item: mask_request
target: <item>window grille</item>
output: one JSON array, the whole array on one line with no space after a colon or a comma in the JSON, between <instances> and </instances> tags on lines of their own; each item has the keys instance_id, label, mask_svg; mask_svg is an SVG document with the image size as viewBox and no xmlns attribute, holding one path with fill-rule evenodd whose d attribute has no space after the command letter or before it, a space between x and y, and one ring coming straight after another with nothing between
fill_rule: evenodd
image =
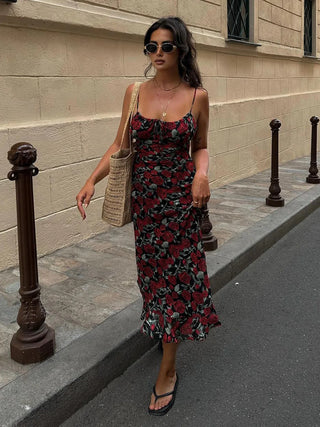
<instances>
[{"instance_id":1,"label":"window grille","mask_svg":"<svg viewBox=\"0 0 320 427\"><path fill-rule=\"evenodd\" d=\"M249 0L228 0L228 37L233 39L242 40L249 40Z\"/></svg>"},{"instance_id":2,"label":"window grille","mask_svg":"<svg viewBox=\"0 0 320 427\"><path fill-rule=\"evenodd\" d=\"M307 55L312 55L312 24L312 11L313 1L311 0L305 0L304 3L304 54Z\"/></svg>"}]
</instances>

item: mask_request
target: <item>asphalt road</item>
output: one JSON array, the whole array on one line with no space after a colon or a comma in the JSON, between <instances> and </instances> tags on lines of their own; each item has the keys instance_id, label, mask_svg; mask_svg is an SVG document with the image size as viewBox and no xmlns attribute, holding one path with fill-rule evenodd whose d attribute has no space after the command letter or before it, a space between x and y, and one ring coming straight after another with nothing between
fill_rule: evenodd
<instances>
[{"instance_id":1,"label":"asphalt road","mask_svg":"<svg viewBox=\"0 0 320 427\"><path fill-rule=\"evenodd\" d=\"M223 326L212 330L205 343L184 343L179 350L177 368L180 378L180 382L175 405L165 417L150 417L146 411L161 356L155 347L106 388L93 400L64 423L62 427L99 426L167 426L182 427L186 426L247 427L255 426L280 427L311 427L320 426L320 341L319 337L320 323L320 207L215 295L215 304Z\"/></svg>"}]
</instances>

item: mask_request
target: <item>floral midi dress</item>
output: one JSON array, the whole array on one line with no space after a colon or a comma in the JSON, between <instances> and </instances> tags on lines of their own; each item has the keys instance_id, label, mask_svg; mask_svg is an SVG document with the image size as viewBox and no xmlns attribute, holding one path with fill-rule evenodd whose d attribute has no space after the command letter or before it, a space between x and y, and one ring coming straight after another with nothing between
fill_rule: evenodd
<instances>
[{"instance_id":1,"label":"floral midi dress","mask_svg":"<svg viewBox=\"0 0 320 427\"><path fill-rule=\"evenodd\" d=\"M195 96L195 92L190 111L178 121L168 122L143 117L138 110L131 120L131 137L136 149L136 155L133 170L132 203L132 212L134 228L138 279L138 283L143 299L143 308L141 318L143 322L141 329L146 335L169 343L185 340L204 340L210 327L220 325L212 300L206 266L205 255L201 239L199 208L192 207L192 183L195 172L194 164L189 154L190 142L195 134L197 127L196 121L192 114L192 107Z\"/></svg>"}]
</instances>

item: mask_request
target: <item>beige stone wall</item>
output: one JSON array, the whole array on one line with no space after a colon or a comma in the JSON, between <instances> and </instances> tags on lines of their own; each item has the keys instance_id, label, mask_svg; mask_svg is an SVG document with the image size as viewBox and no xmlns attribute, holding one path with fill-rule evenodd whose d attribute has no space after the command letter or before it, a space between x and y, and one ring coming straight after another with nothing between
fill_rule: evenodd
<instances>
[{"instance_id":1,"label":"beige stone wall","mask_svg":"<svg viewBox=\"0 0 320 427\"><path fill-rule=\"evenodd\" d=\"M257 46L226 42L226 2L218 0L136 0L44 1L24 0L12 5L0 4L0 172L0 193L2 197L0 220L0 270L17 263L16 221L14 183L7 180L6 175L11 168L6 158L9 147L19 141L30 141L38 150L37 165L41 172L34 179L35 206L38 248L39 256L108 229L100 219L101 204L105 183L98 184L94 200L88 209L88 220L82 223L75 207L75 195L104 152L113 141L119 121L123 94L128 84L136 80L142 80L147 60L142 54L143 35L150 24L160 16L172 14L181 16L189 25L197 43L200 69L210 96L210 119L209 148L211 160L210 177L212 188L270 167L270 147L271 135L269 123L275 116L283 122L280 132L280 160L283 162L309 153L310 116L319 115L320 97L320 68L317 60L303 57L303 29L302 2L297 0L254 0L255 16L252 40L261 45ZM317 29L317 52L319 52L319 33ZM319 0L315 6L320 10Z\"/></svg>"},{"instance_id":2,"label":"beige stone wall","mask_svg":"<svg viewBox=\"0 0 320 427\"><path fill-rule=\"evenodd\" d=\"M259 5L259 37L260 41L264 41L300 49L301 44L302 14L303 8L303 2L300 0L260 0Z\"/></svg>"}]
</instances>

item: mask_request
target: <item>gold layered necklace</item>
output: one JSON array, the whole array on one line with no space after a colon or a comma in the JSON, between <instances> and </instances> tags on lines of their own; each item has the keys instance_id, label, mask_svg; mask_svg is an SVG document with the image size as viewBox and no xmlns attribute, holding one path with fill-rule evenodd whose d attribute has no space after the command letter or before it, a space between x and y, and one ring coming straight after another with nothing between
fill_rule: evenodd
<instances>
[{"instance_id":1,"label":"gold layered necklace","mask_svg":"<svg viewBox=\"0 0 320 427\"><path fill-rule=\"evenodd\" d=\"M167 115L167 110L170 103L176 93L175 89L177 89L181 84L182 80L180 80L178 84L172 88L168 89L161 88L156 79L154 79L154 82L158 89L168 92L172 91L172 93L169 97L166 104L164 106L162 103L160 97L159 91L157 90L156 89L156 94L158 98L162 113L161 112L162 120L164 121Z\"/></svg>"}]
</instances>

